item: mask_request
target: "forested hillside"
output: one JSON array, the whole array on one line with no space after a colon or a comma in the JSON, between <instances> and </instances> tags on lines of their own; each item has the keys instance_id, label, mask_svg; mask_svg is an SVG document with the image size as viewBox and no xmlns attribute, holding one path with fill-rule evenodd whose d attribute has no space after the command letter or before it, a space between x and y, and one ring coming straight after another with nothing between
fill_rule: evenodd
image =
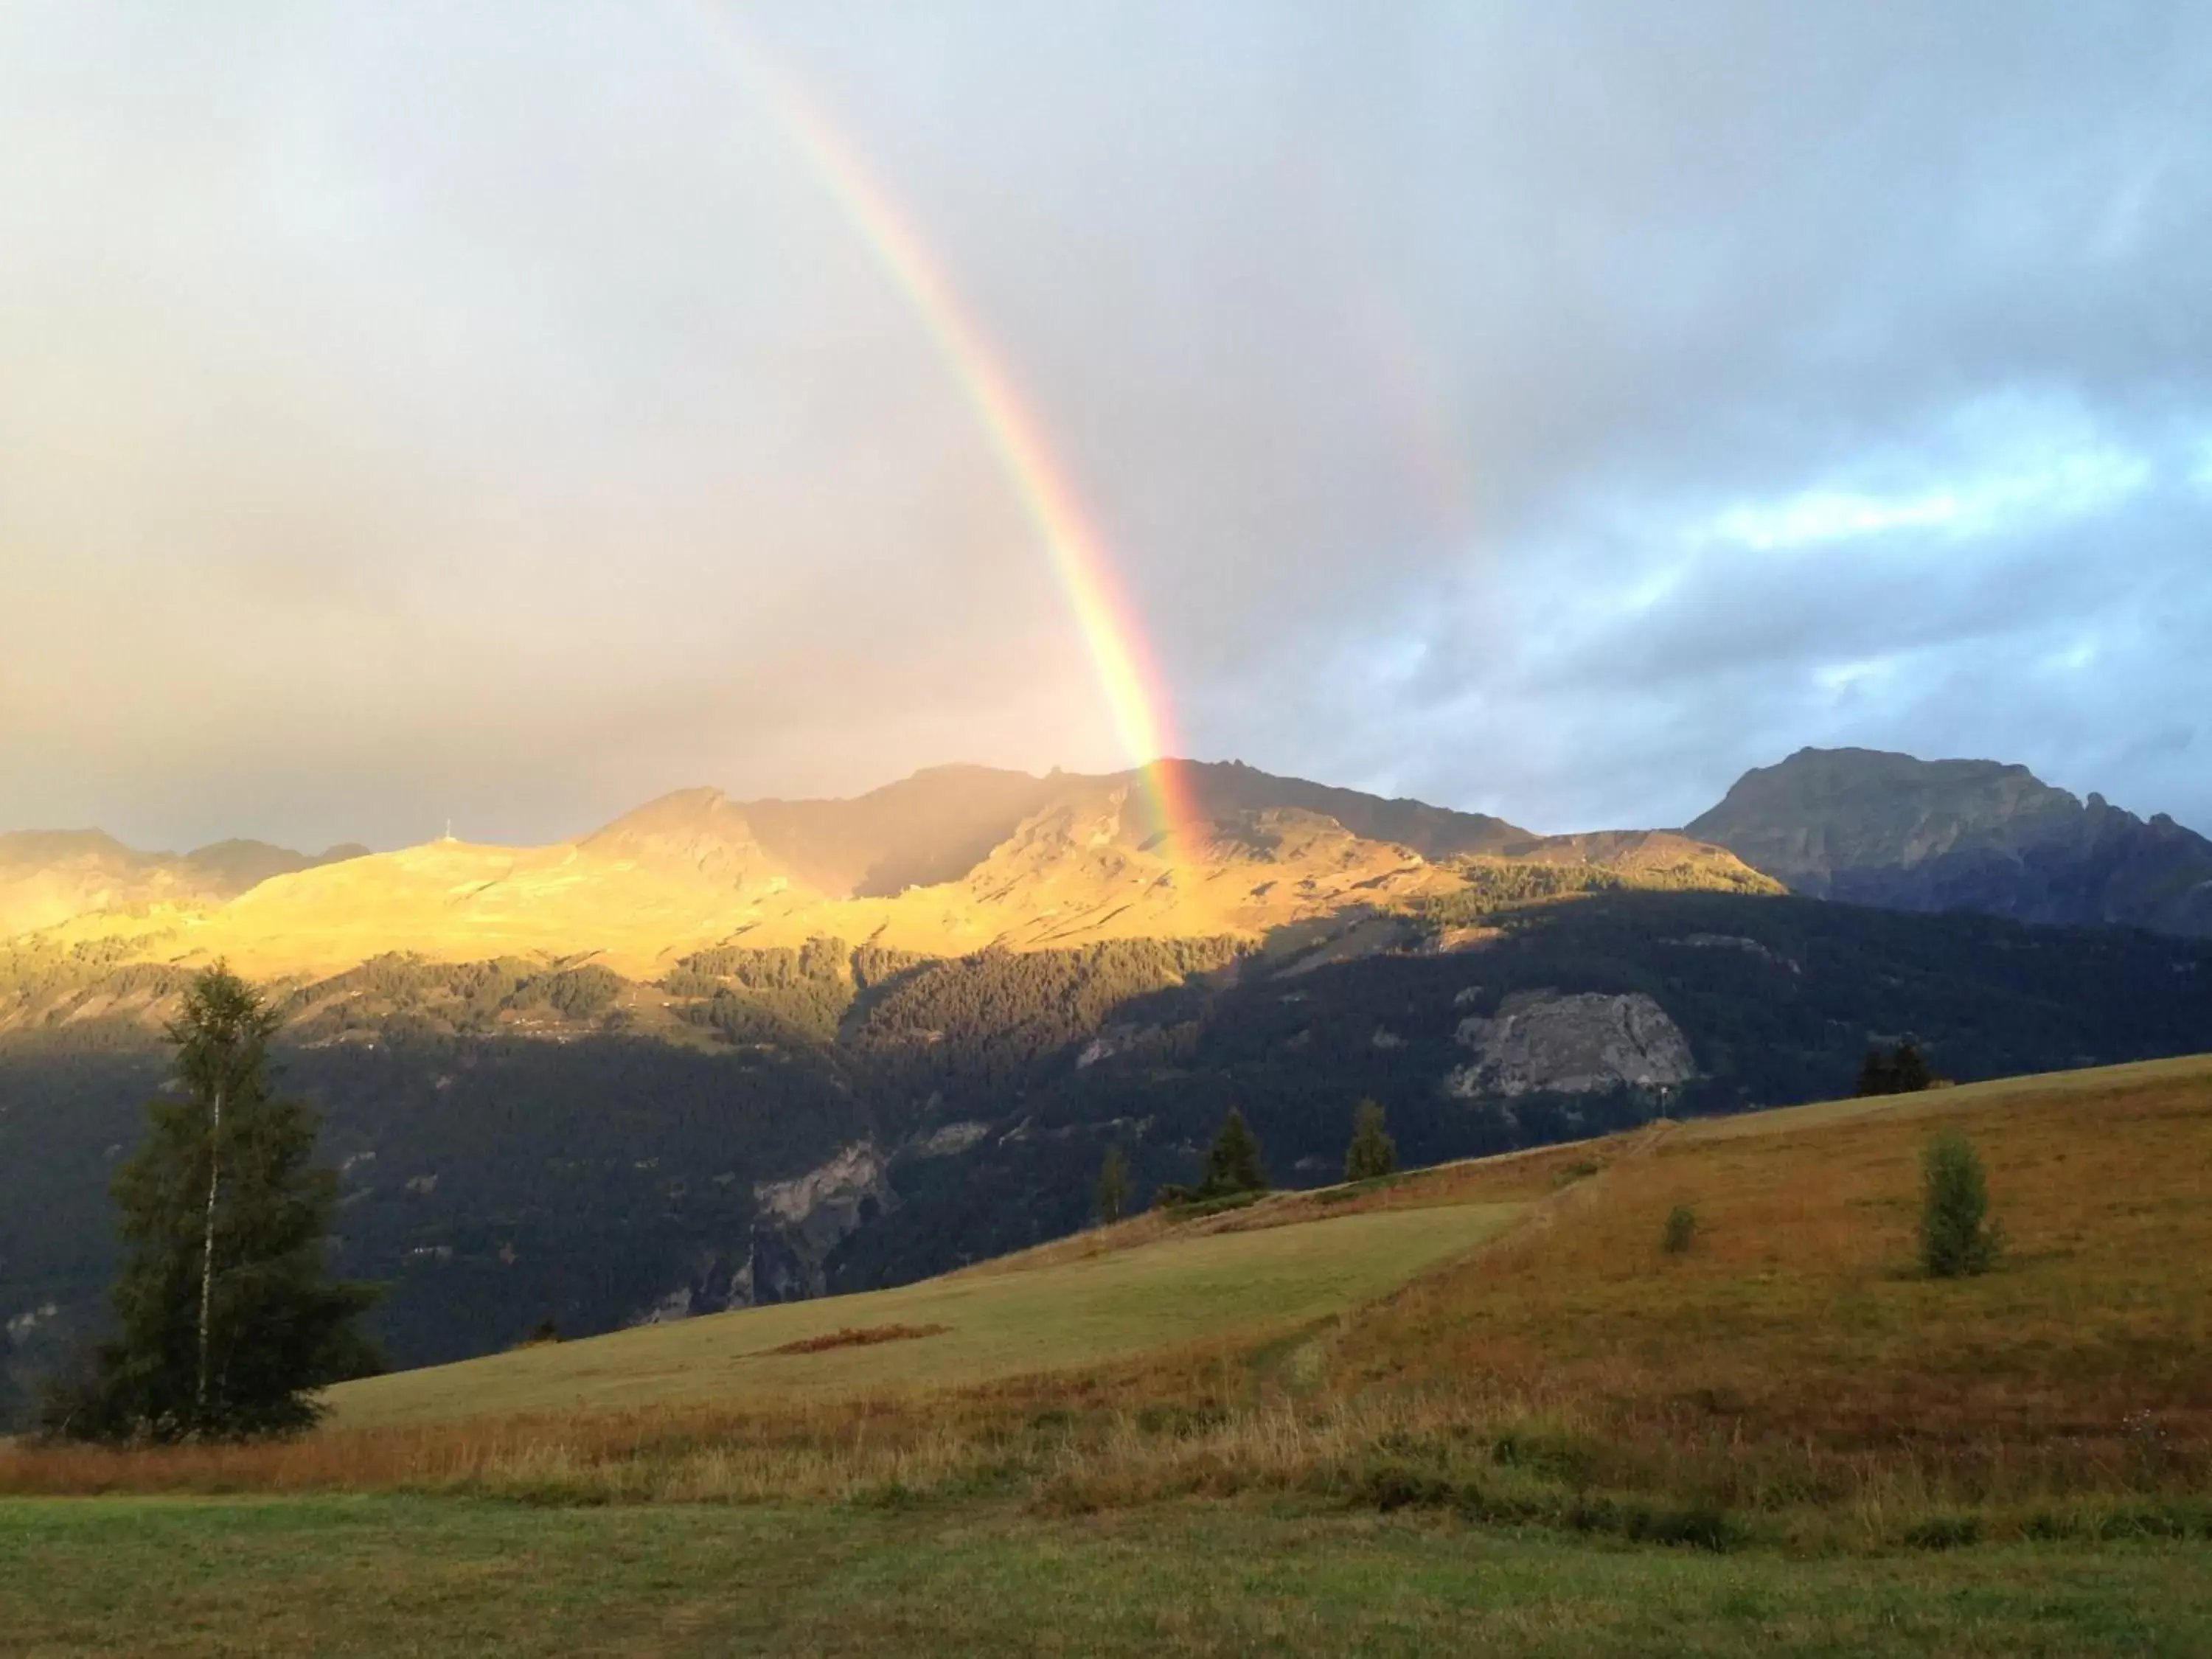
<instances>
[{"instance_id":1,"label":"forested hillside","mask_svg":"<svg viewBox=\"0 0 2212 1659\"><path fill-rule=\"evenodd\" d=\"M568 1334L795 1294L896 1284L1083 1224L1106 1147L1122 1148L1141 1200L1160 1182L1191 1179L1206 1139L1231 1103L1251 1120L1278 1183L1310 1186L1334 1177L1358 1100L1380 1100L1406 1160L1418 1164L1583 1135L1666 1115L1723 1112L1845 1093L1869 1042L1917 1035L1942 1073L1960 1079L2212 1048L2212 946L2125 930L2039 928L1977 915L1927 917L1729 892L1611 891L1528 906L1522 892L1464 903L1395 951L1334 962L1328 941L1116 941L1067 951L924 959L824 939L797 949L701 951L653 981L583 963L379 961L287 988L286 1082L322 1109L324 1157L342 1170L340 1269L393 1285L381 1322L395 1361L408 1364L503 1346L550 1319ZM0 970L0 1304L16 1388L91 1324L109 1259L107 1175L139 1133L141 1103L164 1071L154 1024L181 970L111 963L96 949L18 951Z\"/></svg>"}]
</instances>

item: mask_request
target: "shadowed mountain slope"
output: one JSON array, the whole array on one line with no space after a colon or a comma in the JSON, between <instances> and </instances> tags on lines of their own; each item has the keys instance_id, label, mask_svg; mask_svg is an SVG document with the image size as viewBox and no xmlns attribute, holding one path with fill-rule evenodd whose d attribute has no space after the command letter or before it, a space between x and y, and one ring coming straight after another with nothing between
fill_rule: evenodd
<instances>
[{"instance_id":1,"label":"shadowed mountain slope","mask_svg":"<svg viewBox=\"0 0 2212 1659\"><path fill-rule=\"evenodd\" d=\"M1492 816L1453 811L1405 798L1384 799L1357 791L1270 775L1237 762L1212 763L1175 761L1163 763L1176 770L1187 793L1202 816L1214 820L1258 810L1290 808L1332 817L1353 836L1401 845L1431 861L1461 854L1502 852L1510 843L1531 840L1530 833Z\"/></svg>"},{"instance_id":2,"label":"shadowed mountain slope","mask_svg":"<svg viewBox=\"0 0 2212 1659\"><path fill-rule=\"evenodd\" d=\"M1922 761L1907 755L1855 749L1807 749L1776 765L1747 772L1719 805L1686 825L1686 833L1728 848L1750 865L1807 896L1917 911L1972 909L2047 923L2123 923L2185 936L2212 936L2212 842L2161 814L2145 821L2092 793L2086 803L2037 779L2024 767L1981 760Z\"/></svg>"},{"instance_id":3,"label":"shadowed mountain slope","mask_svg":"<svg viewBox=\"0 0 2212 1659\"><path fill-rule=\"evenodd\" d=\"M923 769L905 779L851 799L757 800L737 805L764 848L806 884L830 898L893 897L908 887L937 885L958 879L977 866L1021 824L1069 786L1070 779L1057 772L1040 779L1025 773L972 765L950 765Z\"/></svg>"}]
</instances>

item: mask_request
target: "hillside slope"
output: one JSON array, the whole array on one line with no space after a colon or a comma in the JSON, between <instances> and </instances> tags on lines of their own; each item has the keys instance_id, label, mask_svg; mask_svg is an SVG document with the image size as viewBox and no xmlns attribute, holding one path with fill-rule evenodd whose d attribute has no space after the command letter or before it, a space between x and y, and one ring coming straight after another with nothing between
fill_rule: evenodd
<instances>
[{"instance_id":1,"label":"hillside slope","mask_svg":"<svg viewBox=\"0 0 2212 1659\"><path fill-rule=\"evenodd\" d=\"M508 955L595 959L632 976L655 975L694 951L742 937L750 946L797 946L822 935L915 952L954 956L994 945L1024 951L1104 939L1261 936L1347 911L1399 910L1457 889L1460 878L1441 865L1464 854L1514 857L1539 842L1503 821L1282 778L1239 766L1170 762L1196 817L1170 844L1156 819L1152 788L1134 775L1034 776L974 767L938 768L852 800L735 802L714 789L680 790L573 842L520 848L443 841L322 868L307 866L246 886L167 878L131 888L49 880L43 901L51 942L149 963L204 963L222 957L260 978L326 975L392 951L456 962ZM247 861L233 846L226 867Z\"/></svg>"},{"instance_id":2,"label":"hillside slope","mask_svg":"<svg viewBox=\"0 0 2212 1659\"><path fill-rule=\"evenodd\" d=\"M360 856L368 849L347 844L312 856L258 842L234 840L211 844L183 855L137 851L98 830L0 832L0 940L58 924L90 912L146 909L151 907L201 908L220 904L274 877Z\"/></svg>"},{"instance_id":3,"label":"hillside slope","mask_svg":"<svg viewBox=\"0 0 2212 1659\"><path fill-rule=\"evenodd\" d=\"M1181 1347L1254 1346L1349 1311L1326 1340L1324 1363L1341 1391L1416 1384L1431 1398L1486 1372L1628 1401L1653 1429L1684 1393L1755 1437L1815 1435L1817 1461L1880 1422L1932 1445L1981 1431L2011 1439L2094 1401L2102 1430L2076 1426L2077 1437L2124 1443L2130 1413L2145 1411L2195 1448L2212 1444L2212 1393L2198 1360L2212 1346L2212 1220L2200 1186L2212 1146L2212 1055L1676 1124L1551 1152L1474 1161L1188 1223L1145 1217L1037 1252L898 1290L728 1315L344 1384L332 1393L337 1428L718 1403L753 1412L828 1397L967 1387L1002 1378L1095 1371ZM1910 1274L1918 1151L1936 1124L1964 1126L1982 1144L2014 1260L1990 1279L1949 1286ZM1659 1249L1666 1211L1683 1201L1698 1215L1693 1246L1674 1258ZM2044 1449L2052 1462L2087 1461L2080 1445Z\"/></svg>"},{"instance_id":4,"label":"hillside slope","mask_svg":"<svg viewBox=\"0 0 2212 1659\"><path fill-rule=\"evenodd\" d=\"M1193 1493L1337 1510L1424 1509L1464 1522L1724 1551L1761 1543L1808 1553L1963 1548L1982 1540L2212 1540L2203 1482L2212 1473L2212 1214L2202 1186L2212 1146L2212 1054L1643 1130L1530 1154L1467 1162L1193 1219L1147 1216L1043 1250L901 1291L549 1346L334 1389L335 1420L304 1444L116 1455L0 1451L0 1491L85 1490L88 1486L459 1490L573 1501L726 1498L958 1504L1012 1498L1031 1516L1130 1509ZM1984 1276L1938 1280L1917 1269L1914 1236L1923 1152L1939 1128L1965 1133L1981 1152L2007 1248ZM1684 1206L1695 1224L1670 1249L1668 1212Z\"/></svg>"},{"instance_id":5,"label":"hillside slope","mask_svg":"<svg viewBox=\"0 0 2212 1659\"><path fill-rule=\"evenodd\" d=\"M323 1157L343 1170L343 1269L393 1284L380 1322L400 1363L457 1358L517 1340L546 1317L573 1334L752 1304L896 1285L1081 1228L1105 1148L1120 1146L1142 1194L1188 1178L1226 1106L1245 1110L1279 1182L1308 1186L1334 1178L1357 1101L1381 1101L1405 1157L1424 1163L1540 1145L1674 1116L1825 1097L1849 1087L1868 1042L1915 1032L1945 1073L1964 1079L2212 1048L2212 945L2118 930L2063 932L1972 915L1928 917L1731 893L1613 891L1432 923L1400 950L1332 959L1338 943L1134 940L934 961L826 941L796 951L712 947L650 981L516 958L457 964L384 957L289 992L284 1079L324 1111ZM187 971L32 951L0 970L0 1367L23 1386L94 1318L112 1249L107 1181L167 1064L155 1036Z\"/></svg>"},{"instance_id":6,"label":"hillside slope","mask_svg":"<svg viewBox=\"0 0 2212 1659\"><path fill-rule=\"evenodd\" d=\"M1256 1339L1344 1312L1395 1289L1420 1271L1498 1235L1524 1209L1522 1201L1385 1209L1305 1219L1279 1229L1207 1230L988 1273L937 1279L906 1287L713 1316L574 1342L540 1345L448 1366L392 1374L343 1385L331 1392L334 1427L350 1428L450 1421L465 1418L744 1401L752 1403L962 1386L1123 1361L1194 1343Z\"/></svg>"}]
</instances>

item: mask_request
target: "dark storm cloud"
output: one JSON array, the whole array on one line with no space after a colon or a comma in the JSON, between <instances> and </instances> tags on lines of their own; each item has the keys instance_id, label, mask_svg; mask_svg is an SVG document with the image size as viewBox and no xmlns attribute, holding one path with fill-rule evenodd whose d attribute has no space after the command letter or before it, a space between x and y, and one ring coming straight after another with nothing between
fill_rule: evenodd
<instances>
[{"instance_id":1,"label":"dark storm cloud","mask_svg":"<svg viewBox=\"0 0 2212 1659\"><path fill-rule=\"evenodd\" d=\"M1188 750L1498 811L1539 828L1683 820L1748 766L1814 741L2021 758L2060 783L2212 825L2212 16L2179 6L771 6L744 14L881 173L1007 358L1094 509L1160 654ZM938 759L1119 764L1065 604L944 360L696 7L291 9L280 22L33 6L0 18L0 820L102 823L143 840L417 838L450 812L484 836L550 837L689 781L781 793L857 787Z\"/></svg>"}]
</instances>

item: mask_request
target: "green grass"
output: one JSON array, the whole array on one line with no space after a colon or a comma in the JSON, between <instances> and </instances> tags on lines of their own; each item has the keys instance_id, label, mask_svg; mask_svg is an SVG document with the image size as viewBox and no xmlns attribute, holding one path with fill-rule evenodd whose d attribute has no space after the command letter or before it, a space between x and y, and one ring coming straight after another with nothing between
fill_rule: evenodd
<instances>
[{"instance_id":1,"label":"green grass","mask_svg":"<svg viewBox=\"0 0 2212 1659\"><path fill-rule=\"evenodd\" d=\"M2212 1655L2212 1066L2201 1058L1698 1123L1401 1178L1344 1212L1309 1194L1182 1224L1153 1216L900 1291L705 1319L349 1385L335 1431L280 1446L0 1452L0 1488L215 1494L0 1501L0 1655L1003 1654L2110 1655ZM2014 1251L1985 1279L1936 1285L1911 1267L1919 1156L1934 1116L1963 1124L1983 1148ZM896 1328L903 1340L772 1354L833 1332ZM1699 1219L1691 1249L1662 1249L1664 1216L1691 1203Z\"/></svg>"},{"instance_id":2,"label":"green grass","mask_svg":"<svg viewBox=\"0 0 2212 1659\"><path fill-rule=\"evenodd\" d=\"M1000 1508L886 1513L835 1506L775 1509L649 1507L556 1510L459 1500L335 1498L270 1501L45 1500L0 1503L0 1646L15 1659L107 1653L179 1659L219 1655L968 1654L1127 1655L1279 1653L1610 1655L2199 1656L2212 1651L2212 1579L2201 1547L2029 1547L1819 1559L1602 1547L1418 1519L1276 1513L1237 1505L1167 1505L1102 1518L1048 1520Z\"/></svg>"},{"instance_id":3,"label":"green grass","mask_svg":"<svg viewBox=\"0 0 2212 1659\"><path fill-rule=\"evenodd\" d=\"M1785 1134L1873 1117L1905 1120L1944 1115L1978 1107L2048 1097L2106 1096L2150 1085L2200 1083L2212 1078L2212 1055L2198 1054L2098 1067L2004 1078L1908 1094L1852 1097L1697 1120L1681 1127L1685 1139L1704 1141Z\"/></svg>"},{"instance_id":4,"label":"green grass","mask_svg":"<svg viewBox=\"0 0 2212 1659\"><path fill-rule=\"evenodd\" d=\"M956 1386L1116 1361L1204 1340L1267 1334L1323 1318L1391 1291L1422 1270L1497 1235L1522 1207L1503 1203L1368 1212L1263 1231L1171 1238L1092 1257L1015 1271L956 1276L884 1291L750 1310L366 1380L332 1391L333 1425L343 1428L446 1421L467 1417L842 1395L890 1389ZM908 1340L781 1356L767 1351L848 1328L945 1325L944 1334Z\"/></svg>"}]
</instances>

